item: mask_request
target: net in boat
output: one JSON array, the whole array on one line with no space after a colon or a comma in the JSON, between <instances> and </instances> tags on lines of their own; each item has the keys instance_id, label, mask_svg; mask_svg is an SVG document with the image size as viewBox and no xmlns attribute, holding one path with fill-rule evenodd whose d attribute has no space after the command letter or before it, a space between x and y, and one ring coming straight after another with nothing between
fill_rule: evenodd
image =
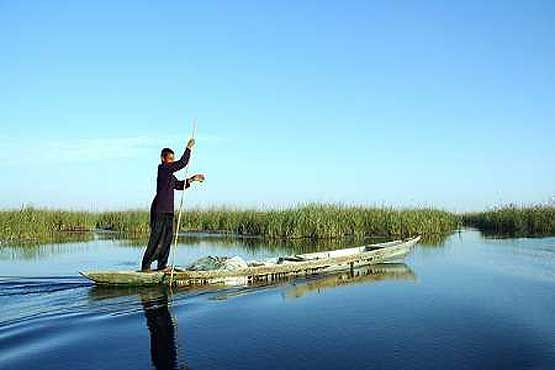
<instances>
[{"instance_id":1,"label":"net in boat","mask_svg":"<svg viewBox=\"0 0 555 370\"><path fill-rule=\"evenodd\" d=\"M308 260L298 255L293 256L270 258L262 261L256 260L245 261L244 259L238 256L231 257L223 256L209 256L198 259L185 268L186 270L193 271L235 271L251 267L270 266L280 264L296 263Z\"/></svg>"},{"instance_id":2,"label":"net in boat","mask_svg":"<svg viewBox=\"0 0 555 370\"><path fill-rule=\"evenodd\" d=\"M192 271L212 271L216 270L227 271L234 271L242 269L249 267L247 263L240 257L238 256L230 257L212 256L208 256L199 259L195 261L187 267L187 270Z\"/></svg>"}]
</instances>

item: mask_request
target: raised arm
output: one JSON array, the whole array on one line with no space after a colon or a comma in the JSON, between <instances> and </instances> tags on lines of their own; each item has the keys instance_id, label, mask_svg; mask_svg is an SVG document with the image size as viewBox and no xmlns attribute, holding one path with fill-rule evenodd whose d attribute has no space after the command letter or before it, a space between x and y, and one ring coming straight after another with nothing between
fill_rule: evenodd
<instances>
[{"instance_id":1,"label":"raised arm","mask_svg":"<svg viewBox=\"0 0 555 370\"><path fill-rule=\"evenodd\" d=\"M191 150L188 145L180 159L171 163L166 165L168 169L169 169L171 173L178 171L186 167L189 161L191 153Z\"/></svg>"}]
</instances>

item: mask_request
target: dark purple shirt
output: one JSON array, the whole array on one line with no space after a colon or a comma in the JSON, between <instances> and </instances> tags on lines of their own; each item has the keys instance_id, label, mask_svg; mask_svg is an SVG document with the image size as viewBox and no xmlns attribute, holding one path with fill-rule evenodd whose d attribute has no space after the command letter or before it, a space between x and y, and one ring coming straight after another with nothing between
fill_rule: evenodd
<instances>
[{"instance_id":1,"label":"dark purple shirt","mask_svg":"<svg viewBox=\"0 0 555 370\"><path fill-rule=\"evenodd\" d=\"M170 164L161 163L158 167L157 180L157 186L156 195L152 203L151 209L151 213L168 213L173 214L174 210L174 190L184 190L184 188L188 188L190 185L187 180L178 180L173 173L182 169L188 164L190 158L191 150L187 148L180 159Z\"/></svg>"}]
</instances>

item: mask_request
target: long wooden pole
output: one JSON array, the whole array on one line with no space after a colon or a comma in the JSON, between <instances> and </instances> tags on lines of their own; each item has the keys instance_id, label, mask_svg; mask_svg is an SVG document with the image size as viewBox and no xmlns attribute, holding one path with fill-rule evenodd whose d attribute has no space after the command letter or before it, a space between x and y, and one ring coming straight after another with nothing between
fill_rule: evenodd
<instances>
[{"instance_id":1,"label":"long wooden pole","mask_svg":"<svg viewBox=\"0 0 555 370\"><path fill-rule=\"evenodd\" d=\"M177 224L175 230L174 243L174 247L172 253L171 263L170 282L170 288L173 283L173 277L175 269L175 255L178 243L179 232L182 214L182 210L184 201L185 187L187 179L188 171L192 156L192 152L189 161L189 163L185 169L185 183L184 188L181 195L180 203L178 213ZM194 118L192 126L192 139L194 139L196 134L196 118Z\"/></svg>"}]
</instances>

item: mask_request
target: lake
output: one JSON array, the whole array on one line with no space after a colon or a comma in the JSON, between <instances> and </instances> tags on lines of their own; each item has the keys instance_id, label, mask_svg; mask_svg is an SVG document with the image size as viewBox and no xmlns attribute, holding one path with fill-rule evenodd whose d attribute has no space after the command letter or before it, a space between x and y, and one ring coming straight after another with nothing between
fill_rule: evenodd
<instances>
[{"instance_id":1,"label":"lake","mask_svg":"<svg viewBox=\"0 0 555 370\"><path fill-rule=\"evenodd\" d=\"M79 276L78 270L113 269L136 269L144 250L141 244L98 235L87 241L22 247L0 246L0 369L25 369L303 369L555 369L555 238L492 239L471 229L451 235L440 245L419 245L403 263L374 266L356 272L293 280L274 285L252 288L240 287L168 291L160 288L99 288ZM176 259L181 265L206 255L239 255L249 260L288 254L294 249L286 243L268 246L265 242L191 235L177 250ZM303 249L323 249L314 244Z\"/></svg>"}]
</instances>

